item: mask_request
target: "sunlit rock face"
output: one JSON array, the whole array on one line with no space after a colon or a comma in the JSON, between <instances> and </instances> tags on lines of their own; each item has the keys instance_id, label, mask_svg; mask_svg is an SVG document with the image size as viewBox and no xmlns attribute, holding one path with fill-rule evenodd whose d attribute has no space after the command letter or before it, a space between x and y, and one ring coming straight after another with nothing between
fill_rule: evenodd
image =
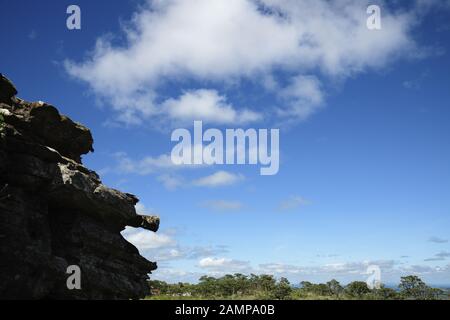
<instances>
[{"instance_id":1,"label":"sunlit rock face","mask_svg":"<svg viewBox=\"0 0 450 320\"><path fill-rule=\"evenodd\" d=\"M159 217L136 215L135 206L138 200L135 196L106 187L102 184L98 175L82 165L82 155L92 151L93 140L89 129L60 114L56 108L43 102L28 102L16 97L17 92L13 84L0 74L0 299L139 299L149 294L148 276L156 267L156 263L148 261L140 255L137 249L119 234L126 226L141 227L155 233L159 225ZM81 289L69 289L67 285L67 268L72 265L80 266L81 274Z\"/></svg>"}]
</instances>

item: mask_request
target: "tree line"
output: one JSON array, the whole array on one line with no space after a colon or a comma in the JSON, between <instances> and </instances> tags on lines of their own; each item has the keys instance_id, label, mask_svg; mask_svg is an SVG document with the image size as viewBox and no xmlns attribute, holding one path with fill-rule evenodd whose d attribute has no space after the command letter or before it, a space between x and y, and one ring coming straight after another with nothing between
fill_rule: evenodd
<instances>
[{"instance_id":1,"label":"tree line","mask_svg":"<svg viewBox=\"0 0 450 320\"><path fill-rule=\"evenodd\" d=\"M248 276L238 273L233 275L229 274L221 277L202 276L197 284L183 283L170 284L163 281L153 280L149 282L153 298L158 299L183 297L195 299L241 299L284 300L319 299L360 299L383 300L401 300L405 299L428 300L449 299L449 291L430 287L418 277L413 275L402 277L400 283L396 289L390 288L382 285L377 289L370 289L366 282L356 281L343 285L334 279L325 283L314 284L305 280L295 287L285 278L276 279L273 275L258 275L252 274Z\"/></svg>"}]
</instances>

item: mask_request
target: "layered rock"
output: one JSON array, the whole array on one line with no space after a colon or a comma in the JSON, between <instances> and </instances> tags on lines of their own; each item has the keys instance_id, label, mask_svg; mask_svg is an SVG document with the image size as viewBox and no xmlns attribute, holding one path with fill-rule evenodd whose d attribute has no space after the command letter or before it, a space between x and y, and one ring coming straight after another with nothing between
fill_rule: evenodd
<instances>
[{"instance_id":1,"label":"layered rock","mask_svg":"<svg viewBox=\"0 0 450 320\"><path fill-rule=\"evenodd\" d=\"M141 298L148 294L147 276L157 265L140 256L138 250L119 234L126 226L141 227L156 232L159 225L159 218L151 216L136 215L135 206L138 201L137 197L104 186L96 173L83 166L81 156L93 150L93 141L90 131L85 127L60 114L56 108L43 102L31 103L15 97L17 91L9 80L0 75L0 294L0 298L51 299L132 299ZM69 265L78 265L81 270L81 290L69 290L65 282L69 276L66 272Z\"/></svg>"}]
</instances>

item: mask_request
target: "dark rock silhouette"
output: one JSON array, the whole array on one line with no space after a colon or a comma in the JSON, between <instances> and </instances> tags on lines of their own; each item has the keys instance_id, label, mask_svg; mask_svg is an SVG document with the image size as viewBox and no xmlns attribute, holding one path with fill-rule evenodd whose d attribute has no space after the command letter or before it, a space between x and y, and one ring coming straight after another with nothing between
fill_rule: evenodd
<instances>
[{"instance_id":1,"label":"dark rock silhouette","mask_svg":"<svg viewBox=\"0 0 450 320\"><path fill-rule=\"evenodd\" d=\"M93 140L90 131L85 127L60 114L55 107L41 102L30 103L15 97L17 91L9 80L0 74L0 292L1 299L134 299L141 298L148 294L149 288L147 284L148 275L157 265L140 256L138 250L119 234L126 226L139 227L154 231L158 230L159 222L158 217L137 215L134 207L138 200L135 196L111 189L102 184L97 174L82 165L80 156L92 151ZM78 265L81 270L81 290L68 290L66 283L69 276L66 272L69 265Z\"/></svg>"}]
</instances>

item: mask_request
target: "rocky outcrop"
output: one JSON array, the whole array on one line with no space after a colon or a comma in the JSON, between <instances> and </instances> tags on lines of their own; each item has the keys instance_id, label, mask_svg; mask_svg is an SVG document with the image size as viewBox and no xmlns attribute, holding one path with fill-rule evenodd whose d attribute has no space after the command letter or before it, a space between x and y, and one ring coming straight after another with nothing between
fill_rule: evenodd
<instances>
[{"instance_id":1,"label":"rocky outcrop","mask_svg":"<svg viewBox=\"0 0 450 320\"><path fill-rule=\"evenodd\" d=\"M56 108L43 102L30 103L15 97L17 91L9 80L0 74L0 297L4 299L132 299L141 298L148 294L147 276L157 265L140 256L138 250L119 234L126 226L139 227L157 232L160 218L137 215L135 209L138 200L135 196L106 187L102 184L98 175L82 165L81 156L93 150L93 141L90 131L85 127L60 114ZM66 272L69 265L77 265L81 270L81 289L69 290L66 283L69 276Z\"/></svg>"}]
</instances>

